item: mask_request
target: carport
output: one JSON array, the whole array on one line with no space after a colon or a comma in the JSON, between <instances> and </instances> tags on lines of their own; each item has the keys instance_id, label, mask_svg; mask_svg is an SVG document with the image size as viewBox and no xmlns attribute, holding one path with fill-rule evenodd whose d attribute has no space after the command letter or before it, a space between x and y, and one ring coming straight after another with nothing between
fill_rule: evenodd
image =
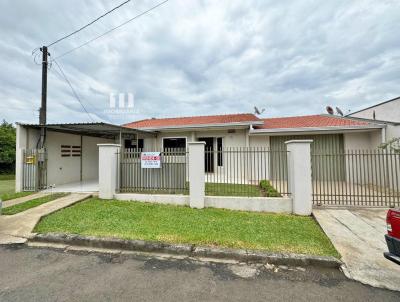
<instances>
[{"instance_id":1,"label":"carport","mask_svg":"<svg viewBox=\"0 0 400 302\"><path fill-rule=\"evenodd\" d=\"M109 143L122 143L126 140L133 141L154 137L153 133L106 123L67 123L65 124L49 124L45 125L29 124L17 124L17 138L16 146L17 150L16 167L16 191L29 191L46 190L72 192L89 192L98 191L98 144ZM38 149L41 128L46 128L45 149Z\"/></svg>"}]
</instances>

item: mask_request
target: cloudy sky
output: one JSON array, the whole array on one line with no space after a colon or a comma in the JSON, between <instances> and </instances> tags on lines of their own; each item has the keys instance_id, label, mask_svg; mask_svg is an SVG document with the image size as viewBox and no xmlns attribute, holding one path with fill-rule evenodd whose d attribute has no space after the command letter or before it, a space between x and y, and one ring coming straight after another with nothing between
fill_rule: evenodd
<instances>
[{"instance_id":1,"label":"cloudy sky","mask_svg":"<svg viewBox=\"0 0 400 302\"><path fill-rule=\"evenodd\" d=\"M86 114L62 76L58 66L53 62L48 76L48 122L71 122L100 121L123 123L142 118L252 112L254 105L265 109L264 117L323 113L326 105L339 106L344 111L353 110L400 95L400 0L350 1L346 0L324 1L317 0L291 1L241 1L231 0L223 1L171 0L152 12L81 48L57 59L90 115ZM32 51L42 45L46 45L84 25L123 1L119 0L8 1L2 0L0 4L0 118L10 121L37 122L40 103L41 83L41 66L35 63ZM162 0L134 0L78 34L49 48L51 58L55 58L157 4ZM110 110L110 94L134 94L134 109ZM36 51L36 59L40 62L40 52Z\"/></svg>"}]
</instances>

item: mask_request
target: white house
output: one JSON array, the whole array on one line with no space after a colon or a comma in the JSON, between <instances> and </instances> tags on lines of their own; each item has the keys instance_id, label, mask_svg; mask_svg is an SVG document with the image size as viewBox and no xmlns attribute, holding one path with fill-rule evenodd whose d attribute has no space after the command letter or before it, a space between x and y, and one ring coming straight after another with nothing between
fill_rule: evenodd
<instances>
[{"instance_id":1,"label":"white house","mask_svg":"<svg viewBox=\"0 0 400 302\"><path fill-rule=\"evenodd\" d=\"M51 185L62 186L82 186L81 190L94 191L98 190L98 143L119 143L124 148L135 148L139 150L160 151L169 148L186 148L188 142L204 141L207 150L216 151L234 147L263 147L272 150L285 150L285 141L293 139L313 139L312 151L338 152L357 149L375 149L382 143L399 133L398 118L400 114L388 115L394 112L398 112L400 99L398 98L352 114L346 117L327 115L316 115L270 118L261 118L248 113L170 118L153 118L132 122L121 126L101 123L49 124L45 125L17 124L16 190L19 191ZM207 173L213 173L224 168L224 159L216 154L206 159L205 168ZM47 132L44 155L36 151L40 130L44 126ZM375 111L375 120L370 115L371 109ZM45 162L46 166L40 165Z\"/></svg>"}]
</instances>

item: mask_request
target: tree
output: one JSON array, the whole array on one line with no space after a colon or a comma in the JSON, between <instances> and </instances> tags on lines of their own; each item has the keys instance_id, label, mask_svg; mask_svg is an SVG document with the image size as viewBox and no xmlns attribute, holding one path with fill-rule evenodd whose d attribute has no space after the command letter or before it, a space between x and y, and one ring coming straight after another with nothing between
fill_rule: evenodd
<instances>
[{"instance_id":1,"label":"tree","mask_svg":"<svg viewBox=\"0 0 400 302\"><path fill-rule=\"evenodd\" d=\"M400 153L400 137L398 138L393 138L387 142L386 143L382 143L379 147L383 149L390 150L394 152L395 153Z\"/></svg>"},{"instance_id":2,"label":"tree","mask_svg":"<svg viewBox=\"0 0 400 302\"><path fill-rule=\"evenodd\" d=\"M4 119L0 127L0 174L10 173L14 173L15 163L15 155L16 133L16 129L11 123L7 123Z\"/></svg>"}]
</instances>

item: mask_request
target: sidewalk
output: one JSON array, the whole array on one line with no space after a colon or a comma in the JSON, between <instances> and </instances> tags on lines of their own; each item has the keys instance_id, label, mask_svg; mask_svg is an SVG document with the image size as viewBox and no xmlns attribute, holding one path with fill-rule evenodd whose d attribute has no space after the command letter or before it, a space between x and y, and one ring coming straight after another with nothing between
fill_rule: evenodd
<instances>
[{"instance_id":1,"label":"sidewalk","mask_svg":"<svg viewBox=\"0 0 400 302\"><path fill-rule=\"evenodd\" d=\"M386 233L386 224L385 219L387 210L381 209L322 209L318 210L314 209L313 214L336 248L342 256L342 260L346 266L344 271L347 277L372 286L390 289L400 291L400 266L384 258L383 252L388 251L384 237Z\"/></svg>"},{"instance_id":2,"label":"sidewalk","mask_svg":"<svg viewBox=\"0 0 400 302\"><path fill-rule=\"evenodd\" d=\"M14 215L0 216L0 244L7 244L24 243L31 235L31 233L37 223L39 222L40 218L58 210L83 200L91 196L91 194L81 194L75 193L52 201Z\"/></svg>"},{"instance_id":3,"label":"sidewalk","mask_svg":"<svg viewBox=\"0 0 400 302\"><path fill-rule=\"evenodd\" d=\"M2 203L2 207L5 208L19 204L31 200L43 197L49 195L49 193L39 192L37 193L36 193L22 197L4 201Z\"/></svg>"}]
</instances>

